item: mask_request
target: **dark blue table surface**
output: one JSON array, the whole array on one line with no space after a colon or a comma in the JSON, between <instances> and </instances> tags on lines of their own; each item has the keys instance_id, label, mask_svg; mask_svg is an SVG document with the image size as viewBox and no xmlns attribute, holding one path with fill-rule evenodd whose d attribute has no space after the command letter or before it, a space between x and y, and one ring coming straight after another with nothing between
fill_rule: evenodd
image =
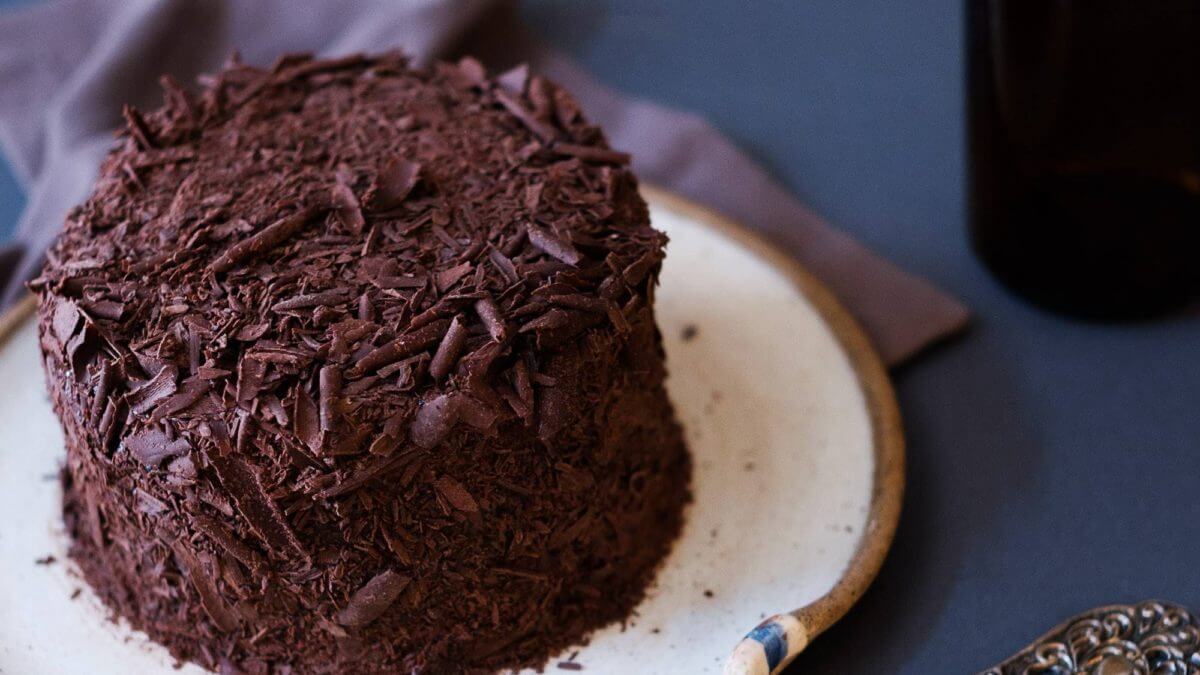
<instances>
[{"instance_id":1,"label":"dark blue table surface","mask_svg":"<svg viewBox=\"0 0 1200 675\"><path fill-rule=\"evenodd\" d=\"M1157 597L1200 608L1200 499L1200 352L1197 313L1142 325L1104 326L1070 322L1032 309L1003 292L969 253L964 230L962 2L958 0L758 0L753 3L687 0L602 0L585 3L544 0L526 3L524 15L539 33L574 55L602 79L628 92L705 114L822 214L893 260L965 298L977 314L972 332L899 370L895 375L909 440L909 490L895 548L875 586L844 621L812 645L789 673L971 673L997 662L1070 614L1098 605ZM6 168L0 171L0 233L8 233L23 200Z\"/></svg>"}]
</instances>

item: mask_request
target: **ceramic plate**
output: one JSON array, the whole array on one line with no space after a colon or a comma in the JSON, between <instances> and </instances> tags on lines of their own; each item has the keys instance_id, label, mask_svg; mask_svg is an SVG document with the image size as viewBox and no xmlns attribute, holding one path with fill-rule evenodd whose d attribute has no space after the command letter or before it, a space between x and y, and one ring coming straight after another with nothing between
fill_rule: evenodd
<instances>
[{"instance_id":1,"label":"ceramic plate","mask_svg":"<svg viewBox=\"0 0 1200 675\"><path fill-rule=\"evenodd\" d=\"M680 414L694 459L694 503L689 507L685 529L635 616L624 626L611 626L594 634L588 645L550 660L550 673L559 661L574 660L588 673L767 673L780 669L812 638L843 615L875 576L895 530L903 481L902 442L894 399L883 369L858 328L827 292L787 258L731 222L669 194L646 189L654 224L671 236L656 307L668 354L669 392ZM33 675L44 673L201 673L194 665L175 670L168 652L107 618L107 612L67 562L56 474L64 455L61 432L45 395L33 321L14 321L0 353L0 541L0 672Z\"/></svg>"}]
</instances>

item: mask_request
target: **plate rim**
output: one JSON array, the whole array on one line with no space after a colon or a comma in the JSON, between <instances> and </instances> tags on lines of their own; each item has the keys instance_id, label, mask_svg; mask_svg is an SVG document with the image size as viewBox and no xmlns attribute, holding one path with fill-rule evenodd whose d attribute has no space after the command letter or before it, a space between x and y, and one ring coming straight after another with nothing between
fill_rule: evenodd
<instances>
[{"instance_id":1,"label":"plate rim","mask_svg":"<svg viewBox=\"0 0 1200 675\"><path fill-rule=\"evenodd\" d=\"M877 576L894 540L902 508L906 470L906 446L898 403L891 380L881 358L861 325L829 289L795 259L762 235L737 220L670 190L642 183L640 189L645 199L711 227L744 247L788 278L814 307L831 330L849 361L865 398L872 426L874 461L871 501L863 534L841 577L827 593L811 603L787 612L800 623L801 636L805 644L842 618L863 595ZM771 673L783 668L805 645L788 645L786 658L770 667Z\"/></svg>"},{"instance_id":2,"label":"plate rim","mask_svg":"<svg viewBox=\"0 0 1200 675\"><path fill-rule=\"evenodd\" d=\"M807 643L841 619L862 596L877 576L894 540L900 516L905 486L905 442L899 408L894 389L882 360L859 323L828 288L792 257L762 235L734 219L672 191L643 183L639 189L646 200L686 216L713 229L741 245L785 276L813 306L834 335L850 363L865 399L871 423L874 460L871 501L863 534L843 573L831 589L812 603L787 612L799 623L800 639L786 645L783 658L769 667L771 673L783 668ZM0 345L36 311L37 297L28 292L17 304L0 314Z\"/></svg>"}]
</instances>

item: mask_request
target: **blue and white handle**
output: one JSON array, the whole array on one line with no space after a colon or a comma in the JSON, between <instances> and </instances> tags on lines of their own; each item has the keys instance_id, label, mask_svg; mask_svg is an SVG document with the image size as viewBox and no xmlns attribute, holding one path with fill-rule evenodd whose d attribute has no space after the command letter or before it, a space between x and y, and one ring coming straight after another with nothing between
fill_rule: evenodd
<instances>
[{"instance_id":1,"label":"blue and white handle","mask_svg":"<svg viewBox=\"0 0 1200 675\"><path fill-rule=\"evenodd\" d=\"M724 675L774 675L782 670L807 646L809 638L808 631L802 622L791 614L779 614L766 619L747 634L734 650L724 668Z\"/></svg>"}]
</instances>

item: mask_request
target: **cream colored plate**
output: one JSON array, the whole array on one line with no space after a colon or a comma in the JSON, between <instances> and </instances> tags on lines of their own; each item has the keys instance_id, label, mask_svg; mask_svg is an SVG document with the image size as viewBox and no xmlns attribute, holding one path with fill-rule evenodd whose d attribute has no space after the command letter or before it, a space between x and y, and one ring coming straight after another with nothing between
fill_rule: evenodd
<instances>
[{"instance_id":1,"label":"cream colored plate","mask_svg":"<svg viewBox=\"0 0 1200 675\"><path fill-rule=\"evenodd\" d=\"M694 494L683 535L630 624L602 629L574 657L590 673L718 673L743 635L766 617L805 608L776 619L784 631L756 652L761 639L739 647L730 672L762 672L778 668L850 607L876 573L894 533L903 481L902 443L894 400L881 366L858 329L826 292L793 263L735 225L710 212L665 193L647 189L654 224L671 236L657 307L671 374L668 387L685 427L695 463ZM33 321L19 322L0 350L0 629L0 672L33 675L44 673L199 673L193 665L177 671L165 650L106 620L107 612L67 563L55 474L62 459L62 436L45 395ZM35 564L46 555L58 559L51 565Z\"/></svg>"}]
</instances>

